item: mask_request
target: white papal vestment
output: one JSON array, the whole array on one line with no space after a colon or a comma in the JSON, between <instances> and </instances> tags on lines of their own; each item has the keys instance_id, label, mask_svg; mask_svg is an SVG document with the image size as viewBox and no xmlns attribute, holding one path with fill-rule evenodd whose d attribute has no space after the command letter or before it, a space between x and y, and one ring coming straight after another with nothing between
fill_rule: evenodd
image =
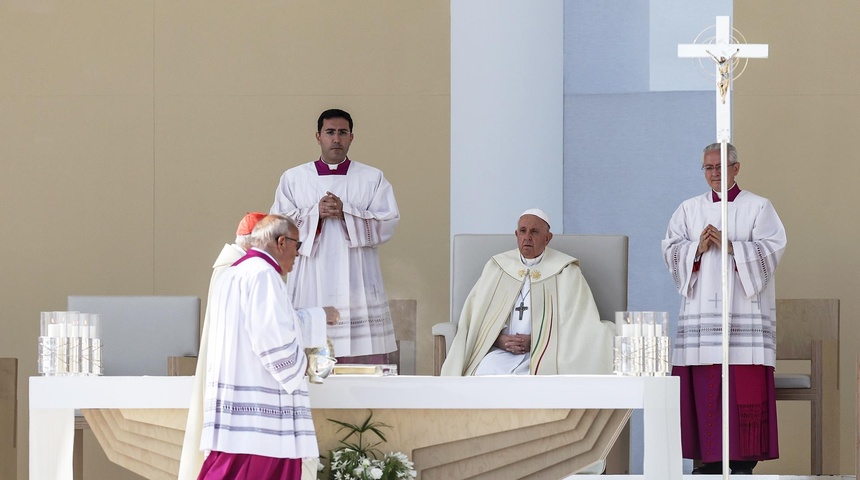
<instances>
[{"instance_id":1,"label":"white papal vestment","mask_svg":"<svg viewBox=\"0 0 860 480\"><path fill-rule=\"evenodd\" d=\"M530 276L531 353L529 360L529 374L610 374L612 369L613 330L601 321L589 287L579 268L577 259L547 247L540 263L532 267L524 266L518 250L512 250L495 256L487 263L481 276L466 300L458 325L458 329L442 369L442 375L473 375L501 332L505 329L527 275Z\"/></svg>"}]
</instances>

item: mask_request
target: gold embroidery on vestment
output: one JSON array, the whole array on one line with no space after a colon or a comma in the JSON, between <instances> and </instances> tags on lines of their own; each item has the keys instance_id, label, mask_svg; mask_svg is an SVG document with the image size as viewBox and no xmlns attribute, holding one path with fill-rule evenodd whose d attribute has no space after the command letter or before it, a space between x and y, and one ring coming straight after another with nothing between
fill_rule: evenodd
<instances>
[{"instance_id":1,"label":"gold embroidery on vestment","mask_svg":"<svg viewBox=\"0 0 860 480\"><path fill-rule=\"evenodd\" d=\"M528 275L534 280L540 279L541 275L540 271L531 271L524 269L522 269L517 272L518 273L518 277L522 278Z\"/></svg>"}]
</instances>

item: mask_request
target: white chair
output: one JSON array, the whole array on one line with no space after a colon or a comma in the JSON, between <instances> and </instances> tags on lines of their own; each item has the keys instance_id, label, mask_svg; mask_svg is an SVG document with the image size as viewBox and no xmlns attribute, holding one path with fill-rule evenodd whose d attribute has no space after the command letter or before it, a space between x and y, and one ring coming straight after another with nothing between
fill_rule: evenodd
<instances>
[{"instance_id":1,"label":"white chair","mask_svg":"<svg viewBox=\"0 0 860 480\"><path fill-rule=\"evenodd\" d=\"M614 322L615 312L627 310L628 248L628 237L619 235L587 235L555 234L550 242L549 247L578 258L582 272L591 290L601 318L605 321ZM450 321L434 325L432 331L434 338L434 373L438 376L457 329L460 313L468 295L481 274L484 266L493 255L516 248L516 236L512 234L473 234L455 235L453 245L451 308ZM626 427L617 439L613 438L609 445L615 444L608 456L604 456L606 471L616 473L626 472L629 468L629 434ZM627 422L625 415L620 425Z\"/></svg>"},{"instance_id":2,"label":"white chair","mask_svg":"<svg viewBox=\"0 0 860 480\"><path fill-rule=\"evenodd\" d=\"M614 322L615 312L627 310L628 246L628 237L619 235L589 235L555 234L550 242L549 247L578 258L582 272L592 291L601 319ZM434 338L434 372L438 376L456 331L461 310L470 291L480 276L484 266L493 255L516 248L516 236L512 234L463 234L454 236L453 251L451 306L450 321L434 325L432 331Z\"/></svg>"},{"instance_id":3,"label":"white chair","mask_svg":"<svg viewBox=\"0 0 860 480\"><path fill-rule=\"evenodd\" d=\"M168 356L197 356L199 342L200 300L197 296L68 296L67 307L70 311L100 314L102 327L101 342L104 375L163 375L167 374Z\"/></svg>"},{"instance_id":4,"label":"white chair","mask_svg":"<svg viewBox=\"0 0 860 480\"><path fill-rule=\"evenodd\" d=\"M198 352L200 315L200 299L195 296L68 296L67 310L99 314L101 318L102 363L104 375L121 376L139 376L144 375L165 376L173 366L175 370L176 357L196 356ZM182 436L178 435L178 445L171 445L162 439L148 438L151 426L137 419L127 419L113 410L94 409L82 411L84 416L75 417L74 480L83 479L83 429L90 429L110 460L146 478L175 478L178 460L165 460L163 452L172 449L177 452L181 450ZM128 429L112 429L118 422L122 425L133 424L135 433L149 443L159 443L159 456L148 451L118 438L117 431L126 438ZM184 427L185 418L180 421L173 422ZM158 467L152 466L152 462L158 463ZM171 438L177 438L174 431Z\"/></svg>"}]
</instances>

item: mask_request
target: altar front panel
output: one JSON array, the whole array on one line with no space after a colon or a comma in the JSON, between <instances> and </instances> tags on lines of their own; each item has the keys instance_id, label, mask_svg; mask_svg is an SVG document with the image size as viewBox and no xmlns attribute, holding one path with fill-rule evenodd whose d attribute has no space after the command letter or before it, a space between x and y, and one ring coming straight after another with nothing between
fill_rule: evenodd
<instances>
[{"instance_id":1,"label":"altar front panel","mask_svg":"<svg viewBox=\"0 0 860 480\"><path fill-rule=\"evenodd\" d=\"M370 410L393 424L391 445L402 450L405 441L412 441L412 459L428 465L427 478L434 478L433 468L453 465L457 476L478 466L491 469L510 457L513 451L529 452L543 449L549 456L542 459L521 459L523 463L534 462L557 464L572 451L583 450L599 441L601 435L615 435L613 428L595 428L613 422L623 425L629 409L643 408L645 423L645 478L675 479L681 477L680 438L677 379L656 377L574 376L531 377L353 377L328 377L324 385L310 385L311 400L323 452L329 449L336 438L327 433L332 426L324 418L363 419ZM184 423L193 377L32 377L30 381L31 430L30 443L31 479L71 480L71 451L74 408L177 409L172 415L182 417L164 421L173 428ZM470 436L481 438L479 451L464 451ZM434 428L444 441L430 445L425 438ZM450 478L452 470L437 469L438 478ZM421 419L430 414L421 411L435 411L437 420ZM479 462L469 466L463 461L467 456ZM160 451L161 456L171 453L168 446ZM553 437L549 444L540 439ZM145 414L147 419L161 414Z\"/></svg>"}]
</instances>

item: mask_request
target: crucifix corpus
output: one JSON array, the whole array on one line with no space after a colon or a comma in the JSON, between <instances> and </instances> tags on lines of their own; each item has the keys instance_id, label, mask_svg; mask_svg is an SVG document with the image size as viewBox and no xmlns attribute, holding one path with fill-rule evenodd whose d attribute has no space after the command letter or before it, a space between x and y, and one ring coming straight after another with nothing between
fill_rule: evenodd
<instances>
[{"instance_id":1,"label":"crucifix corpus","mask_svg":"<svg viewBox=\"0 0 860 480\"><path fill-rule=\"evenodd\" d=\"M726 16L716 17L716 33L715 37L708 39L711 43L678 44L678 56L682 58L704 58L713 60L715 64L716 85L717 141L731 141L731 86L733 78L734 67L740 59L757 58L768 58L768 44L758 44L732 43L735 39L732 34L733 30L730 25L730 18Z\"/></svg>"},{"instance_id":2,"label":"crucifix corpus","mask_svg":"<svg viewBox=\"0 0 860 480\"><path fill-rule=\"evenodd\" d=\"M529 309L529 308L524 305L524 299L519 306L513 309L519 313L519 320L522 320L524 312Z\"/></svg>"},{"instance_id":3,"label":"crucifix corpus","mask_svg":"<svg viewBox=\"0 0 860 480\"><path fill-rule=\"evenodd\" d=\"M721 244L722 260L722 395L722 468L724 478L729 478L729 349L729 318L730 300L728 284L729 261L728 248L728 225L726 172L727 164L727 145L731 140L731 125L732 103L731 98L732 82L736 77L734 70L740 59L759 58L768 58L768 44L758 44L734 43L735 39L729 16L717 16L714 37L703 39L701 34L696 38L697 44L678 44L678 56L682 58L709 58L715 62L716 92L716 137L721 146L721 220L722 240Z\"/></svg>"}]
</instances>

